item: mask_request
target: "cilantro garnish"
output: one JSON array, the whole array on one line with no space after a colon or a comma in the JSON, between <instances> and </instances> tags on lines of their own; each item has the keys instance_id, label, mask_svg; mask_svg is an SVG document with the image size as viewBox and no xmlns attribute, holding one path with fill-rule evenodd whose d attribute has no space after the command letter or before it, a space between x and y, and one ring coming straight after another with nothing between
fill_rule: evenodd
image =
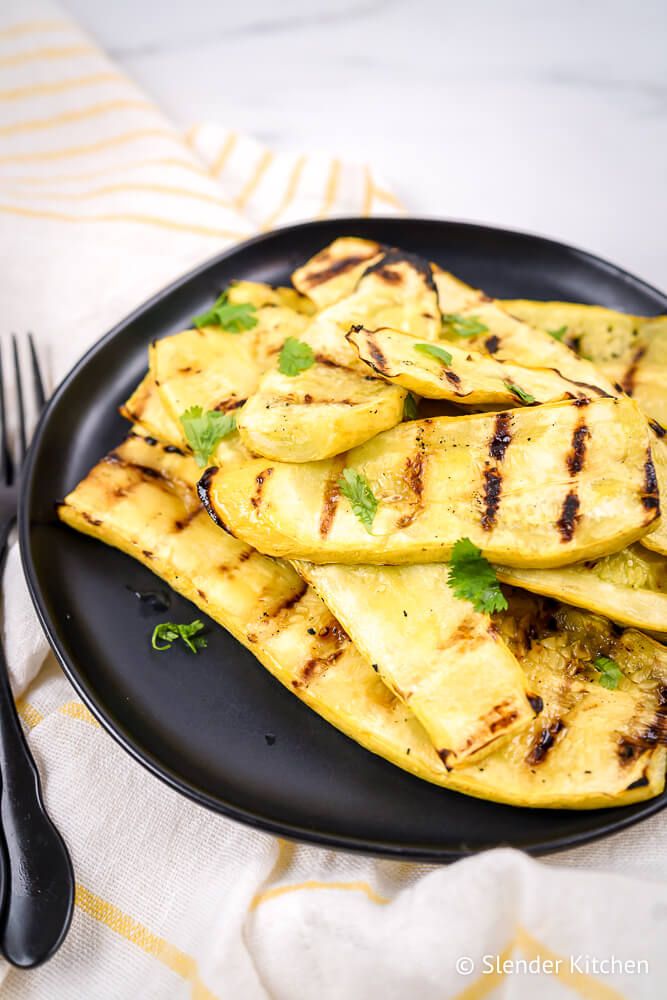
<instances>
[{"instance_id":1,"label":"cilantro garnish","mask_svg":"<svg viewBox=\"0 0 667 1000\"><path fill-rule=\"evenodd\" d=\"M562 342L562 341L568 330L568 325L564 325L559 328L555 330L548 330L547 332L555 339Z\"/></svg>"},{"instance_id":2,"label":"cilantro garnish","mask_svg":"<svg viewBox=\"0 0 667 1000\"><path fill-rule=\"evenodd\" d=\"M476 317L472 316L466 316L456 313L451 313L442 315L443 324L451 328L454 333L462 337L468 337L488 332L488 327Z\"/></svg>"},{"instance_id":3,"label":"cilantro garnish","mask_svg":"<svg viewBox=\"0 0 667 1000\"><path fill-rule=\"evenodd\" d=\"M623 676L622 672L616 661L611 658L604 656L600 656L594 660L594 667L600 672L599 683L604 687L611 690L616 689Z\"/></svg>"},{"instance_id":4,"label":"cilantro garnish","mask_svg":"<svg viewBox=\"0 0 667 1000\"><path fill-rule=\"evenodd\" d=\"M418 415L417 402L416 398L412 393L408 392L404 402L403 415L403 420L411 420L416 419Z\"/></svg>"},{"instance_id":5,"label":"cilantro garnish","mask_svg":"<svg viewBox=\"0 0 667 1000\"><path fill-rule=\"evenodd\" d=\"M413 346L415 350L428 355L429 355L446 364L450 364L452 361L452 355L444 349L436 345L427 343L420 343Z\"/></svg>"},{"instance_id":6,"label":"cilantro garnish","mask_svg":"<svg viewBox=\"0 0 667 1000\"><path fill-rule=\"evenodd\" d=\"M461 538L454 545L449 563L448 583L457 598L469 600L478 612L491 613L507 609L508 603L499 585L495 571L486 558L481 554L481 550L471 542L469 538Z\"/></svg>"},{"instance_id":7,"label":"cilantro garnish","mask_svg":"<svg viewBox=\"0 0 667 1000\"><path fill-rule=\"evenodd\" d=\"M536 398L522 389L522 388L515 384L510 382L505 382L507 387L518 399L527 404L531 404L536 402Z\"/></svg>"},{"instance_id":8,"label":"cilantro garnish","mask_svg":"<svg viewBox=\"0 0 667 1000\"><path fill-rule=\"evenodd\" d=\"M173 643L180 638L192 653L197 653L198 650L207 646L207 641L205 637L196 635L204 629L203 621L197 619L189 624L182 624L167 622L156 625L152 634L151 643L154 650L163 651L170 649ZM163 642L161 646L158 641Z\"/></svg>"},{"instance_id":9,"label":"cilantro garnish","mask_svg":"<svg viewBox=\"0 0 667 1000\"><path fill-rule=\"evenodd\" d=\"M338 481L338 485L342 494L349 500L353 512L370 533L371 528L378 506L378 501L374 495L366 478L354 469L348 468L343 471L342 476Z\"/></svg>"},{"instance_id":10,"label":"cilantro garnish","mask_svg":"<svg viewBox=\"0 0 667 1000\"><path fill-rule=\"evenodd\" d=\"M295 376L308 369L315 363L315 357L312 348L307 344L293 337L288 337L285 341L279 355L279 371L283 374L289 376Z\"/></svg>"},{"instance_id":11,"label":"cilantro garnish","mask_svg":"<svg viewBox=\"0 0 667 1000\"><path fill-rule=\"evenodd\" d=\"M218 298L211 309L195 317L192 322L195 327L199 328L212 325L219 326L226 331L232 333L239 333L253 328L257 325L258 321L255 315L256 307L249 303L232 304L228 300L228 294L226 290Z\"/></svg>"},{"instance_id":12,"label":"cilantro garnish","mask_svg":"<svg viewBox=\"0 0 667 1000\"><path fill-rule=\"evenodd\" d=\"M207 463L218 442L236 429L235 413L223 413L215 410L204 412L201 406L192 406L181 415L180 420L188 443L192 449L198 466L203 468Z\"/></svg>"}]
</instances>

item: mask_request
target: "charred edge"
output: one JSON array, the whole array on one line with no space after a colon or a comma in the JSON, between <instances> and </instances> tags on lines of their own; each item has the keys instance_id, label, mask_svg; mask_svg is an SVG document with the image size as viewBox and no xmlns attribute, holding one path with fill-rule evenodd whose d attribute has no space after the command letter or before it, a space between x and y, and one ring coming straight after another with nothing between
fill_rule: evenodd
<instances>
[{"instance_id":1,"label":"charred edge","mask_svg":"<svg viewBox=\"0 0 667 1000\"><path fill-rule=\"evenodd\" d=\"M350 270L363 263L378 253L380 248L379 247L365 255L355 254L335 260L320 269L307 274L303 283L307 289L315 287L345 273Z\"/></svg>"},{"instance_id":2,"label":"charred edge","mask_svg":"<svg viewBox=\"0 0 667 1000\"><path fill-rule=\"evenodd\" d=\"M505 412L501 412L497 414L494 427L494 432L489 445L489 454L495 461L500 462L503 460L508 447L511 441L511 417L509 413Z\"/></svg>"},{"instance_id":3,"label":"charred edge","mask_svg":"<svg viewBox=\"0 0 667 1000\"><path fill-rule=\"evenodd\" d=\"M263 490L267 479L272 475L273 468L269 467L257 475L255 480L256 484L255 492L251 499L251 504L256 510L261 506Z\"/></svg>"},{"instance_id":4,"label":"charred edge","mask_svg":"<svg viewBox=\"0 0 667 1000\"><path fill-rule=\"evenodd\" d=\"M647 752L654 750L657 745L666 743L663 726L653 724L645 727L641 732L631 736L621 736L618 741L617 750L619 761L622 766L627 766Z\"/></svg>"},{"instance_id":5,"label":"charred edge","mask_svg":"<svg viewBox=\"0 0 667 1000\"><path fill-rule=\"evenodd\" d=\"M498 335L491 335L484 341L484 345L489 354L495 354L498 350L500 345L500 341Z\"/></svg>"},{"instance_id":6,"label":"charred edge","mask_svg":"<svg viewBox=\"0 0 667 1000\"><path fill-rule=\"evenodd\" d=\"M557 367L550 369L555 372L559 377L565 381L582 389L587 390L600 397L607 398L612 398L609 393L597 386L583 381L578 381L564 376Z\"/></svg>"},{"instance_id":7,"label":"charred edge","mask_svg":"<svg viewBox=\"0 0 667 1000\"><path fill-rule=\"evenodd\" d=\"M571 449L567 456L566 461L567 467L571 475L575 475L581 471L583 467L585 459L588 438L590 437L590 432L586 424L582 421L574 430L572 438Z\"/></svg>"},{"instance_id":8,"label":"charred edge","mask_svg":"<svg viewBox=\"0 0 667 1000\"><path fill-rule=\"evenodd\" d=\"M573 406L580 408L588 406L591 402L590 398L586 397L578 397L573 400Z\"/></svg>"},{"instance_id":9,"label":"charred edge","mask_svg":"<svg viewBox=\"0 0 667 1000\"><path fill-rule=\"evenodd\" d=\"M451 771L452 767L449 763L449 757L457 757L451 749L447 748L442 748L437 750L438 755L447 771Z\"/></svg>"},{"instance_id":10,"label":"charred edge","mask_svg":"<svg viewBox=\"0 0 667 1000\"><path fill-rule=\"evenodd\" d=\"M647 786L649 784L649 780L645 773L640 778L632 782L628 785L626 789L627 791Z\"/></svg>"},{"instance_id":11,"label":"charred edge","mask_svg":"<svg viewBox=\"0 0 667 1000\"><path fill-rule=\"evenodd\" d=\"M383 375L388 374L390 366L388 365L387 360L377 343L370 332L366 332L366 339L373 367L379 373Z\"/></svg>"},{"instance_id":12,"label":"charred edge","mask_svg":"<svg viewBox=\"0 0 667 1000\"><path fill-rule=\"evenodd\" d=\"M569 542L573 537L579 517L580 500L575 491L571 490L564 499L560 519L555 523L561 535L562 542Z\"/></svg>"},{"instance_id":13,"label":"charred edge","mask_svg":"<svg viewBox=\"0 0 667 1000\"><path fill-rule=\"evenodd\" d=\"M481 524L484 530L489 531L494 527L500 502L502 489L502 475L497 468L492 468L484 471L484 491L483 498L485 509L481 519Z\"/></svg>"},{"instance_id":14,"label":"charred edge","mask_svg":"<svg viewBox=\"0 0 667 1000\"><path fill-rule=\"evenodd\" d=\"M211 481L213 477L218 471L218 467L208 467L197 484L197 493L204 508L211 519L216 525L222 528L230 534L232 534L223 522L215 510L210 497L210 491Z\"/></svg>"},{"instance_id":15,"label":"charred edge","mask_svg":"<svg viewBox=\"0 0 667 1000\"><path fill-rule=\"evenodd\" d=\"M384 254L382 258L367 268L362 275L362 279L376 272L384 280L391 284L397 284L402 282L402 275L391 269L393 265L406 263L419 273L431 291L436 292L435 284L429 263L422 257L394 248L390 248Z\"/></svg>"},{"instance_id":16,"label":"charred edge","mask_svg":"<svg viewBox=\"0 0 667 1000\"><path fill-rule=\"evenodd\" d=\"M646 346L641 346L635 352L628 367L623 376L620 383L623 390L627 395L632 396L634 389L634 385L639 364L646 352Z\"/></svg>"},{"instance_id":17,"label":"charred edge","mask_svg":"<svg viewBox=\"0 0 667 1000\"><path fill-rule=\"evenodd\" d=\"M654 419L650 419L649 424L652 429L658 438L664 438L667 433L667 431L658 421Z\"/></svg>"},{"instance_id":18,"label":"charred edge","mask_svg":"<svg viewBox=\"0 0 667 1000\"><path fill-rule=\"evenodd\" d=\"M305 581L300 580L298 589L284 599L269 612L265 612L263 617L267 620L275 619L280 614L292 608L299 603L309 588Z\"/></svg>"},{"instance_id":19,"label":"charred edge","mask_svg":"<svg viewBox=\"0 0 667 1000\"><path fill-rule=\"evenodd\" d=\"M536 715L540 714L543 711L544 705L543 699L539 695L528 693L527 698L533 710Z\"/></svg>"},{"instance_id":20,"label":"charred edge","mask_svg":"<svg viewBox=\"0 0 667 1000\"><path fill-rule=\"evenodd\" d=\"M101 519L95 518L86 511L82 511L81 515L84 520L92 526L97 527L103 523Z\"/></svg>"},{"instance_id":21,"label":"charred edge","mask_svg":"<svg viewBox=\"0 0 667 1000\"><path fill-rule=\"evenodd\" d=\"M641 498L645 509L651 511L655 511L657 517L660 511L660 505L659 490L656 472L652 457L650 447L647 451L647 459L644 466L644 491Z\"/></svg>"},{"instance_id":22,"label":"charred edge","mask_svg":"<svg viewBox=\"0 0 667 1000\"><path fill-rule=\"evenodd\" d=\"M549 727L542 729L534 742L532 747L526 758L526 762L532 765L540 764L545 758L548 752L554 744L556 737L564 728L564 724L561 719L556 719Z\"/></svg>"},{"instance_id":23,"label":"charred edge","mask_svg":"<svg viewBox=\"0 0 667 1000\"><path fill-rule=\"evenodd\" d=\"M338 475L328 480L325 484L322 507L320 515L319 532L321 537L325 538L331 530L340 498L340 490L338 484Z\"/></svg>"},{"instance_id":24,"label":"charred edge","mask_svg":"<svg viewBox=\"0 0 667 1000\"><path fill-rule=\"evenodd\" d=\"M246 401L245 399L241 399L234 397L230 397L225 399L224 399L214 406L214 410L222 412L230 412L243 406Z\"/></svg>"}]
</instances>

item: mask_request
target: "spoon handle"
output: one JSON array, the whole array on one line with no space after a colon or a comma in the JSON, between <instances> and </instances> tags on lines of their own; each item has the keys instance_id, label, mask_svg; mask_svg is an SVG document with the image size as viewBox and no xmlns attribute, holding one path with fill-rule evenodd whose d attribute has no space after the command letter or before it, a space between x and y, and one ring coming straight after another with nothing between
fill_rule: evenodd
<instances>
[{"instance_id":1,"label":"spoon handle","mask_svg":"<svg viewBox=\"0 0 667 1000\"><path fill-rule=\"evenodd\" d=\"M39 775L21 728L9 683L5 657L0 644L0 818L5 844L4 903L0 920L0 949L9 962L18 967L31 968L49 959L63 941L71 921L74 898L74 874L66 846L47 813L43 803Z\"/></svg>"}]
</instances>

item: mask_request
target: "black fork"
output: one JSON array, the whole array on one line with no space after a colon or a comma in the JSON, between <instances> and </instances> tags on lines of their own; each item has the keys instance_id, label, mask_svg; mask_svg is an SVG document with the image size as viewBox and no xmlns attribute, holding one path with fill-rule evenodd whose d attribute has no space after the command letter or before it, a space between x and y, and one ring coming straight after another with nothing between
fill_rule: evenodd
<instances>
[{"instance_id":1,"label":"black fork","mask_svg":"<svg viewBox=\"0 0 667 1000\"><path fill-rule=\"evenodd\" d=\"M19 967L30 968L48 959L57 949L65 937L71 920L74 897L74 876L68 852L62 839L47 813L43 803L39 775L21 728L10 686L4 652L0 642L0 822L3 844L0 853L0 949L9 962ZM4 373L0 349L0 572L4 564L10 532L16 520L21 467L25 457L29 438L26 408L28 384L22 375L18 340L13 335L11 349L16 410L12 426L15 430L15 443L12 449L8 427L8 382ZM45 391L33 337L28 335L32 392L36 410L41 410L45 402Z\"/></svg>"}]
</instances>

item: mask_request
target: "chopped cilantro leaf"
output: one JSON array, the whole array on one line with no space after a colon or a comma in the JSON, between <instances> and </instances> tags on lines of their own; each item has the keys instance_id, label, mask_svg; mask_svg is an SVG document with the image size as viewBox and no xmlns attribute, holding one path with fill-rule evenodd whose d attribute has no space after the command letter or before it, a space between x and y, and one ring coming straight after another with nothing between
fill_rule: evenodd
<instances>
[{"instance_id":1,"label":"chopped cilantro leaf","mask_svg":"<svg viewBox=\"0 0 667 1000\"><path fill-rule=\"evenodd\" d=\"M366 528L370 532L379 502L374 495L366 478L354 469L346 468L337 482L341 492L348 500L355 515Z\"/></svg>"},{"instance_id":2,"label":"chopped cilantro leaf","mask_svg":"<svg viewBox=\"0 0 667 1000\"><path fill-rule=\"evenodd\" d=\"M218 298L211 309L195 317L192 322L195 327L200 328L207 326L219 326L226 331L232 333L239 333L253 328L257 325L258 321L255 315L256 307L249 303L231 304L228 300L228 294L225 290Z\"/></svg>"},{"instance_id":3,"label":"chopped cilantro leaf","mask_svg":"<svg viewBox=\"0 0 667 1000\"><path fill-rule=\"evenodd\" d=\"M436 345L427 343L421 343L414 345L414 350L431 356L447 365L452 363L452 355L444 349Z\"/></svg>"},{"instance_id":4,"label":"chopped cilantro leaf","mask_svg":"<svg viewBox=\"0 0 667 1000\"><path fill-rule=\"evenodd\" d=\"M293 337L288 337L285 341L279 355L279 371L283 374L289 376L295 376L308 369L314 364L315 360L314 354L312 348L307 344Z\"/></svg>"},{"instance_id":5,"label":"chopped cilantro leaf","mask_svg":"<svg viewBox=\"0 0 667 1000\"><path fill-rule=\"evenodd\" d=\"M442 315L443 324L448 327L457 335L463 337L474 336L483 333L488 332L488 327L476 317L472 316L466 316L456 313L450 313Z\"/></svg>"},{"instance_id":6,"label":"chopped cilantro leaf","mask_svg":"<svg viewBox=\"0 0 667 1000\"><path fill-rule=\"evenodd\" d=\"M196 635L204 629L203 622L198 619L189 624L180 624L169 622L158 624L153 631L151 639L151 644L154 650L162 651L170 649L173 643L180 638L192 653L196 653L198 649L207 647L207 640L202 636Z\"/></svg>"},{"instance_id":7,"label":"chopped cilantro leaf","mask_svg":"<svg viewBox=\"0 0 667 1000\"><path fill-rule=\"evenodd\" d=\"M454 545L449 564L448 584L457 598L469 600L478 612L491 613L507 609L508 603L499 585L494 569L478 548L467 538L461 538Z\"/></svg>"},{"instance_id":8,"label":"chopped cilantro leaf","mask_svg":"<svg viewBox=\"0 0 667 1000\"><path fill-rule=\"evenodd\" d=\"M223 413L215 410L204 412L201 406L192 406L181 415L180 420L188 443L192 449L198 466L202 468L207 464L211 455L218 443L236 428L235 413Z\"/></svg>"},{"instance_id":9,"label":"chopped cilantro leaf","mask_svg":"<svg viewBox=\"0 0 667 1000\"><path fill-rule=\"evenodd\" d=\"M600 656L594 660L594 667L600 672L599 683L604 687L611 690L616 689L623 676L622 672L616 661L611 658L604 656Z\"/></svg>"}]
</instances>

